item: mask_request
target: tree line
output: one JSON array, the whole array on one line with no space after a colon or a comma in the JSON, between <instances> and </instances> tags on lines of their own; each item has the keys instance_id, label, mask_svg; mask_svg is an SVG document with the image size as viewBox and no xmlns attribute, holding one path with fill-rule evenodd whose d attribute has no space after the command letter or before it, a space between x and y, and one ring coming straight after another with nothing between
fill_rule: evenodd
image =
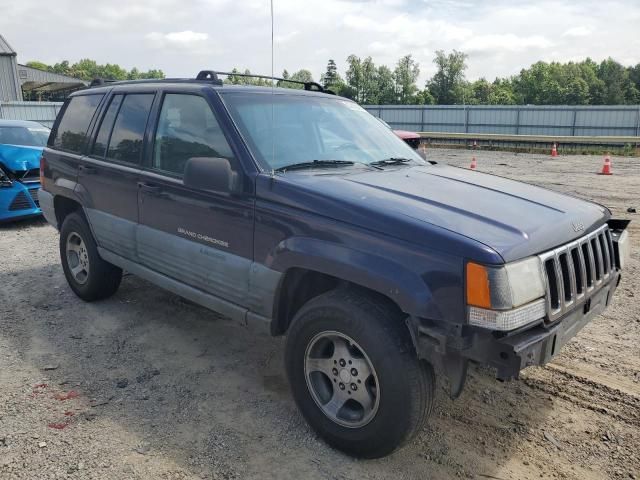
<instances>
[{"instance_id":1,"label":"tree line","mask_svg":"<svg viewBox=\"0 0 640 480\"><path fill-rule=\"evenodd\" d=\"M448 53L438 50L433 61L437 70L423 85L419 85L420 65L410 54L400 58L393 68L375 64L371 56L363 58L351 54L346 60L346 71L341 75L334 60L330 58L324 72L316 82L340 95L352 99L362 104L394 104L415 105L426 104L511 105L527 104L542 105L600 105L640 103L640 64L626 67L610 57L598 63L589 58L579 62L537 62L513 76L488 81L485 77L474 81L467 80L465 73L467 69L467 54L456 50ZM156 78L165 78L162 70L154 69L144 72L134 68L128 71L116 64L101 65L91 59L83 59L74 64L64 61L51 66L38 62L27 62L28 66L89 81L97 77L118 80ZM283 71L281 80L276 82L277 87L304 88L300 85L286 80L313 82L314 78L309 70L303 69L291 73ZM230 75L225 81L234 84L272 86L272 80ZM232 74L252 74L249 70L233 68Z\"/></svg>"},{"instance_id":2,"label":"tree line","mask_svg":"<svg viewBox=\"0 0 640 480\"><path fill-rule=\"evenodd\" d=\"M165 78L163 71L158 69L153 69L146 71L140 71L135 67L130 70L127 70L116 64L106 64L102 65L91 59L82 59L77 62L72 64L66 60L52 65L48 65L39 61L30 61L26 63L26 66L49 72L60 74L88 81L98 78L117 80L158 79Z\"/></svg>"},{"instance_id":3,"label":"tree line","mask_svg":"<svg viewBox=\"0 0 640 480\"><path fill-rule=\"evenodd\" d=\"M363 58L351 54L347 59L347 67L343 78L338 71L334 60L329 60L326 68L319 80L320 84L340 95L354 100L361 104L378 105L392 104L415 105L425 104L512 105L532 104L537 105L591 105L640 104L640 63L634 66L626 67L611 58L598 63L589 58L579 62L537 62L513 76L489 81L483 78L473 81L466 80L467 54L454 50L449 53L437 51L433 60L437 71L422 86L418 85L420 66L411 55L404 56L398 60L393 69L385 65L376 65L370 56ZM304 81L314 81L311 71L300 70L290 75L285 69L283 78ZM234 83L261 85L270 85L269 81L238 77L229 79ZM278 82L278 86L298 88L302 86Z\"/></svg>"}]
</instances>

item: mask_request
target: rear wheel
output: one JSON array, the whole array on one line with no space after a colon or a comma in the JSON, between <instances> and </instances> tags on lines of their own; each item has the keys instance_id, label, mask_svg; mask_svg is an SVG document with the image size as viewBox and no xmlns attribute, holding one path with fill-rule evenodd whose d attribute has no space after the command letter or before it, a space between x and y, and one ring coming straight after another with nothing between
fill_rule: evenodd
<instances>
[{"instance_id":1,"label":"rear wheel","mask_svg":"<svg viewBox=\"0 0 640 480\"><path fill-rule=\"evenodd\" d=\"M97 247L85 218L76 211L66 216L60 231L60 251L61 261L67 282L76 295L86 301L93 301L106 298L114 294L117 290L121 281L122 275L121 269L103 260L98 254Z\"/></svg>"},{"instance_id":2,"label":"rear wheel","mask_svg":"<svg viewBox=\"0 0 640 480\"><path fill-rule=\"evenodd\" d=\"M294 398L305 419L329 444L352 455L369 458L381 457L390 453L412 438L422 427L432 408L434 387L434 378L432 368L417 359L409 333L400 314L388 305L371 295L356 290L338 289L324 294L308 302L297 314L288 333L286 349L286 367Z\"/></svg>"}]
</instances>

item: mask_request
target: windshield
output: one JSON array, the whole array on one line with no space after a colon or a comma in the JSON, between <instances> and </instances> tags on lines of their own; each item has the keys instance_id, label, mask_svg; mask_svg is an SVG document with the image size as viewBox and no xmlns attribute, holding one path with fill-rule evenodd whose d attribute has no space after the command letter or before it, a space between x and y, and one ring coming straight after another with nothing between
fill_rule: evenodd
<instances>
[{"instance_id":1,"label":"windshield","mask_svg":"<svg viewBox=\"0 0 640 480\"><path fill-rule=\"evenodd\" d=\"M49 135L49 129L42 127L0 126L0 144L6 144L24 146L44 147L46 145Z\"/></svg>"},{"instance_id":2,"label":"windshield","mask_svg":"<svg viewBox=\"0 0 640 480\"><path fill-rule=\"evenodd\" d=\"M355 103L342 99L308 95L293 95L235 92L222 94L224 102L255 157L269 168L274 170L298 163L328 160L340 160L368 164L391 158L406 158L422 164L423 159L377 119Z\"/></svg>"}]
</instances>

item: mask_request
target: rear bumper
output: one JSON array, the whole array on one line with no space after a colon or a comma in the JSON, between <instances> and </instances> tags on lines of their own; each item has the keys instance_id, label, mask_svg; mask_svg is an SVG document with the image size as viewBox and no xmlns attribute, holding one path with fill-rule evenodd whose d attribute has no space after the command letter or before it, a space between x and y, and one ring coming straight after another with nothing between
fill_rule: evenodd
<instances>
[{"instance_id":1,"label":"rear bumper","mask_svg":"<svg viewBox=\"0 0 640 480\"><path fill-rule=\"evenodd\" d=\"M551 324L540 324L512 334L505 335L479 328L454 326L446 329L427 321L413 319L417 327L416 336L418 355L433 363L449 376L452 384L458 384L452 391L452 396L460 394L466 373L466 364L470 361L496 368L496 378L503 380L518 378L520 371L526 367L545 364L553 358L569 340L575 336L584 326L604 311L611 301L620 279L620 271L615 271L607 284L603 285L586 301Z\"/></svg>"},{"instance_id":2,"label":"rear bumper","mask_svg":"<svg viewBox=\"0 0 640 480\"><path fill-rule=\"evenodd\" d=\"M7 222L41 215L41 211L39 207L38 190L40 186L39 183L22 183L15 180L10 187L0 187L0 222Z\"/></svg>"},{"instance_id":3,"label":"rear bumper","mask_svg":"<svg viewBox=\"0 0 640 480\"><path fill-rule=\"evenodd\" d=\"M56 228L58 228L57 219L55 212L54 201L53 195L46 191L40 188L39 192L40 206L43 214L47 222Z\"/></svg>"}]
</instances>

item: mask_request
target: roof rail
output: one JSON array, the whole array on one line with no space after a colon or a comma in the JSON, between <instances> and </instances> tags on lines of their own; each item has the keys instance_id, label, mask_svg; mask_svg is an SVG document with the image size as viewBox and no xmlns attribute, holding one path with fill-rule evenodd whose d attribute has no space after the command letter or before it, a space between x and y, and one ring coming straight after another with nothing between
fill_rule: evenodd
<instances>
[{"instance_id":1,"label":"roof rail","mask_svg":"<svg viewBox=\"0 0 640 480\"><path fill-rule=\"evenodd\" d=\"M215 85L223 85L222 80L218 78L218 75L267 79L302 85L306 91L315 91L335 95L333 91L326 89L320 84L316 82L307 82L263 75L259 75L243 73L212 71L214 70L202 70L197 74L196 78L175 78L153 79L119 80L96 78L90 82L88 88L98 87L108 85L138 84L149 83L179 83L202 82L211 83Z\"/></svg>"},{"instance_id":2,"label":"roof rail","mask_svg":"<svg viewBox=\"0 0 640 480\"><path fill-rule=\"evenodd\" d=\"M100 78L95 78L90 82L89 87L102 86L106 84L115 82L115 80Z\"/></svg>"},{"instance_id":3,"label":"roof rail","mask_svg":"<svg viewBox=\"0 0 640 480\"><path fill-rule=\"evenodd\" d=\"M123 85L134 84L157 83L185 83L202 82L211 83L217 85L222 85L222 81L214 75L210 76L206 76L201 71L196 78L174 78L152 79L121 80L106 79L100 78L96 78L90 82L88 88L97 87L108 85Z\"/></svg>"},{"instance_id":4,"label":"roof rail","mask_svg":"<svg viewBox=\"0 0 640 480\"><path fill-rule=\"evenodd\" d=\"M217 75L233 76L240 77L259 78L261 79L274 80L302 85L305 90L321 92L336 95L333 91L326 89L320 84L316 82L307 82L264 75L260 75L247 73L225 72L206 70L204 70L199 72L197 79L205 78L208 74L217 80Z\"/></svg>"}]
</instances>

